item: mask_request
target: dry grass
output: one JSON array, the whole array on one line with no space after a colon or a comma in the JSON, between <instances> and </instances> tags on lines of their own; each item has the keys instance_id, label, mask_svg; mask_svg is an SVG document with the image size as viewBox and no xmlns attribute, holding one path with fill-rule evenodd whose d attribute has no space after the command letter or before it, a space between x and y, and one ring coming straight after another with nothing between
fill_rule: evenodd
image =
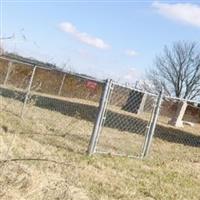
<instances>
[{"instance_id":1,"label":"dry grass","mask_svg":"<svg viewBox=\"0 0 200 200\"><path fill-rule=\"evenodd\" d=\"M20 200L27 199L34 200L47 199L104 200L110 200L119 199L123 200L162 199L186 199L191 200L200 199L200 149L193 147L180 144L171 143L158 139L154 139L154 145L150 157L144 161L122 157L102 156L98 155L91 157L86 156L85 151L87 147L91 131L93 127L92 123L81 119L78 114L74 117L65 116L60 113L32 106L28 110L23 121L17 115L20 111L22 105L20 102L1 97L0 130L0 157L1 161L0 166L1 170L0 181L0 199L5 200ZM125 133L120 135L119 131L109 128L105 128L104 133L105 135L100 143L105 147L112 148L120 151L129 146L134 149L135 143L138 149L143 138L140 136L133 135L125 137ZM9 160L6 162L1 162L4 160Z\"/></svg>"}]
</instances>

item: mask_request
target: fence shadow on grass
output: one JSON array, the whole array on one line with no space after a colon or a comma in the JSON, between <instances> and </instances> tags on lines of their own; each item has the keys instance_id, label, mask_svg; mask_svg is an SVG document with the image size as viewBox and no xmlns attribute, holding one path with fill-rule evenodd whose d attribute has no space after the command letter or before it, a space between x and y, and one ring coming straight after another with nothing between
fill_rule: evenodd
<instances>
[{"instance_id":1,"label":"fence shadow on grass","mask_svg":"<svg viewBox=\"0 0 200 200\"><path fill-rule=\"evenodd\" d=\"M131 116L129 116L111 111L108 111L105 126L112 128L117 129L121 131L125 131L139 134L144 135L148 122L138 117L138 118ZM180 129L176 129L172 127L166 127L158 124L156 127L155 133L154 137L170 142L183 144L186 145L196 147L200 147L200 135L198 136Z\"/></svg>"},{"instance_id":2,"label":"fence shadow on grass","mask_svg":"<svg viewBox=\"0 0 200 200\"><path fill-rule=\"evenodd\" d=\"M92 105L84 104L77 102L70 102L66 100L47 97L45 96L32 95L32 98L35 99L35 106L36 106L54 111L62 113L62 114L74 117L78 112L80 118L91 122L95 121L97 115L98 109L96 106ZM130 116L112 111L108 110L105 126L111 128L134 133L142 135L145 133L148 121L142 119L138 117ZM200 147L200 136L195 135L186 131L170 127L166 127L161 125L157 125L155 136L160 139L170 142L182 144L194 147ZM3 88L1 88L0 94L5 97L13 98L23 102L24 92L18 92L17 96L15 91Z\"/></svg>"}]
</instances>

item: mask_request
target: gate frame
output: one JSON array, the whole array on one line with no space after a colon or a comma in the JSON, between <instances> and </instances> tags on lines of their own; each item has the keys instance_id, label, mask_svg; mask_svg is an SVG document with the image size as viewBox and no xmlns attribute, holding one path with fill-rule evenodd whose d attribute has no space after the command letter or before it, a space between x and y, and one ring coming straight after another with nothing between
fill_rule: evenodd
<instances>
[{"instance_id":1,"label":"gate frame","mask_svg":"<svg viewBox=\"0 0 200 200\"><path fill-rule=\"evenodd\" d=\"M156 127L158 119L160 112L160 110L163 98L163 88L162 88L159 93L157 99L156 103L155 104L154 111L153 109L151 120L150 118L149 126L148 126L145 138L145 140L143 148L141 157L142 159L148 156L152 142Z\"/></svg>"},{"instance_id":2,"label":"gate frame","mask_svg":"<svg viewBox=\"0 0 200 200\"><path fill-rule=\"evenodd\" d=\"M105 82L104 88L102 94L98 110L98 114L96 120L92 133L88 147L87 152L88 155L90 156L95 153L105 154L109 154L109 152L99 151L97 153L96 149L100 134L104 124L106 117L107 106L109 102L111 93L112 93L113 87L115 84L111 79L107 79ZM146 128L146 132L144 138L143 146L141 151L141 155L139 156L126 155L125 153L114 153L111 155L121 156L125 156L131 158L137 158L142 159L146 157L149 153L150 148L152 144L152 141L157 123L158 118L159 116L160 108L162 103L163 95L163 88L159 93L158 95L153 94L146 92L148 93L142 92L145 94L149 94L157 97L154 105L154 109L152 110L152 114L148 124Z\"/></svg>"},{"instance_id":3,"label":"gate frame","mask_svg":"<svg viewBox=\"0 0 200 200\"><path fill-rule=\"evenodd\" d=\"M102 129L105 118L105 115L104 115L106 111L109 98L111 93L112 87L113 82L112 79L107 79L105 82L105 84L103 92L101 97L99 106L98 110L98 114L96 120L93 130L90 140L87 152L90 156L96 152L96 148L100 133Z\"/></svg>"}]
</instances>

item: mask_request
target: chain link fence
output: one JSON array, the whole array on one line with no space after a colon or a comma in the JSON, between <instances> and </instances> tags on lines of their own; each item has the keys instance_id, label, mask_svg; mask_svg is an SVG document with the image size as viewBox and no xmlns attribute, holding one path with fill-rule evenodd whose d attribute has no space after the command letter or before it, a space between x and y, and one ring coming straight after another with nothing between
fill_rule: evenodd
<instances>
[{"instance_id":1,"label":"chain link fence","mask_svg":"<svg viewBox=\"0 0 200 200\"><path fill-rule=\"evenodd\" d=\"M93 80L87 79L84 77L62 72L55 69L46 69L39 66L27 65L12 61L12 62L6 61L0 63L1 85L0 84L1 103L0 110L13 115L22 118L24 124L30 124L35 131L30 133L26 133L22 130L22 134L27 135L27 137L32 137L37 142L46 144L50 144L49 149L52 145L62 149L66 149L77 152L85 152L87 148L89 140L98 110L99 101L104 83Z\"/></svg>"},{"instance_id":2,"label":"chain link fence","mask_svg":"<svg viewBox=\"0 0 200 200\"><path fill-rule=\"evenodd\" d=\"M141 158L147 156L152 143L151 156L166 156L166 159L172 157L177 148L189 151L193 148L192 152L198 152L200 145L200 110L199 103L190 101L163 96L162 92L158 95L145 92L113 82L112 80L102 81L96 81L92 79L75 74L66 73L52 68L46 68L39 66L6 60L1 60L0 65L0 77L1 111L6 111L22 118L24 122L31 124L35 130L31 135L36 141L40 141L40 136L46 136L42 143L52 144L71 151L82 152L88 151L89 154L99 153ZM24 129L23 133L27 132Z\"/></svg>"},{"instance_id":3,"label":"chain link fence","mask_svg":"<svg viewBox=\"0 0 200 200\"><path fill-rule=\"evenodd\" d=\"M177 156L177 152L182 152L185 156L190 154L189 160L193 159L199 160L199 156L200 150L199 152L200 142L200 102L181 99L170 97L163 97L162 103L161 105L160 112L157 125L154 136L154 140L152 144L152 149L151 156L157 156L162 155L166 160L176 158Z\"/></svg>"}]
</instances>

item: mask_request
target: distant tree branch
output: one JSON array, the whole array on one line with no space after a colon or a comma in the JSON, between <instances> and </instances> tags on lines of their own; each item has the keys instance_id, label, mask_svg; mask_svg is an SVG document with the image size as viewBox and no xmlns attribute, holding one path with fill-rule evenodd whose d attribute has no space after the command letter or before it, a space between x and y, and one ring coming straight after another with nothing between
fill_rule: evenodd
<instances>
[{"instance_id":1,"label":"distant tree branch","mask_svg":"<svg viewBox=\"0 0 200 200\"><path fill-rule=\"evenodd\" d=\"M180 98L191 99L195 99L199 97L200 93L200 50L197 42L190 42L180 41L174 43L171 48L165 46L162 54L156 57L154 63L154 68L150 69L147 73L147 78L150 83L152 90L159 90L162 86L164 89L166 94ZM144 89L149 87L143 86Z\"/></svg>"}]
</instances>

